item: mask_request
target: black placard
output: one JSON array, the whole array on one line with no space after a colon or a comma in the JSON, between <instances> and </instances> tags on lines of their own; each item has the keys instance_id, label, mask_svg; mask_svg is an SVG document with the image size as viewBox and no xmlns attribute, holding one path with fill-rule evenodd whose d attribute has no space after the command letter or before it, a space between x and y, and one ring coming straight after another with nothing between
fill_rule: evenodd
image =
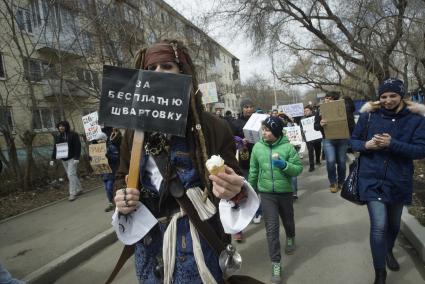
<instances>
[{"instance_id":1,"label":"black placard","mask_svg":"<svg viewBox=\"0 0 425 284\"><path fill-rule=\"evenodd\" d=\"M104 65L103 72L102 88L99 111L99 122L105 125L120 128L131 128L146 131L153 131L180 136L185 136L192 77L187 75L157 72L142 70L122 68L112 66Z\"/></svg>"}]
</instances>

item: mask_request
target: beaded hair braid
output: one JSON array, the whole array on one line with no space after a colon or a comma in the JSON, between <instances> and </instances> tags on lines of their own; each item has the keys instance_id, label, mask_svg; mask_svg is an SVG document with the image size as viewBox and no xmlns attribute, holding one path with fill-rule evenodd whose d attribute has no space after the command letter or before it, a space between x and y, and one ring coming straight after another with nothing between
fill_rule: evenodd
<instances>
[{"instance_id":1,"label":"beaded hair braid","mask_svg":"<svg viewBox=\"0 0 425 284\"><path fill-rule=\"evenodd\" d=\"M206 189L203 194L204 200L206 200L207 196L211 194L209 177L205 164L208 158L205 136L203 132L203 125L202 116L203 108L201 94L198 89L198 83L196 75L195 67L189 55L187 48L180 42L176 40L169 40L165 39L160 41L160 43L168 43L175 52L176 56L176 62L178 65L182 74L192 75L192 84L193 84L190 97L190 107L186 132L188 136L189 146L194 149L195 157L191 157L200 176L202 183ZM145 58L147 47L141 49L136 53L135 64L135 68L141 69ZM183 64L178 60L177 53L178 48L187 58L188 64Z\"/></svg>"}]
</instances>

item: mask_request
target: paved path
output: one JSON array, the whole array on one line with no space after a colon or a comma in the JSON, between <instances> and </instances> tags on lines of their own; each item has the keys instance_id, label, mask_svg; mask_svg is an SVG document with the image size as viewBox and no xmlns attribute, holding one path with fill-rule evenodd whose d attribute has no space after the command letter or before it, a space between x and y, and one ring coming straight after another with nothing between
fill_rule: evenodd
<instances>
[{"instance_id":1,"label":"paved path","mask_svg":"<svg viewBox=\"0 0 425 284\"><path fill-rule=\"evenodd\" d=\"M325 166L323 166L312 173L304 172L299 179L299 199L295 205L297 252L291 256L283 256L284 283L304 283L325 284L336 283L357 284L373 283L374 276L368 238L369 222L366 207L353 205L341 199L339 194L332 194L328 189ZM236 245L244 260L241 274L248 274L269 283L271 270L270 261L268 257L264 226L263 222L258 225L251 224L245 232L246 242ZM123 245L117 242L94 256L63 276L54 283L63 284L79 283L84 284L103 283L113 267ZM396 241L395 254L399 261L401 266L400 272L389 272L387 284L397 283L410 284L425 283L425 267L408 243L401 237ZM130 259L118 276L115 283L136 283L133 260ZM282 230L281 239L282 243L285 237Z\"/></svg>"},{"instance_id":2,"label":"paved path","mask_svg":"<svg viewBox=\"0 0 425 284\"><path fill-rule=\"evenodd\" d=\"M23 215L12 218L0 223L0 260L5 267L17 278L22 278L99 234L110 228L111 217L112 213L105 213L103 209L107 206L105 193L103 188L97 188L78 197L77 201L69 202L67 199Z\"/></svg>"}]
</instances>

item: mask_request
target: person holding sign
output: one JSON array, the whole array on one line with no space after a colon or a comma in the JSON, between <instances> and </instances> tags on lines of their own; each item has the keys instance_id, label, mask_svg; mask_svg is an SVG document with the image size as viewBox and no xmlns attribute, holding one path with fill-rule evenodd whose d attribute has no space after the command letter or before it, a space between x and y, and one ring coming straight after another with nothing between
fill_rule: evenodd
<instances>
[{"instance_id":1,"label":"person holding sign","mask_svg":"<svg viewBox=\"0 0 425 284\"><path fill-rule=\"evenodd\" d=\"M304 122L305 121L301 120L302 132L303 137L306 142L309 156L309 172L313 172L315 168L315 164L320 166L321 162L321 148L322 138L319 138L312 140L307 141L306 132L306 127L304 127ZM315 115L310 105L306 105L304 108L304 118L311 118L312 122L311 122L310 126L313 126L314 122L314 117ZM315 132L319 134L321 133L319 132Z\"/></svg>"},{"instance_id":2,"label":"person holding sign","mask_svg":"<svg viewBox=\"0 0 425 284\"><path fill-rule=\"evenodd\" d=\"M79 135L75 132L70 130L70 126L68 121L62 121L57 124L57 128L60 133L54 137L54 145L51 158L50 165L53 166L54 164L54 160L61 160L68 178L69 182L69 201L74 201L78 195L82 194L82 187L79 179L77 173L77 168L79 161L81 153L81 146L80 139Z\"/></svg>"},{"instance_id":3,"label":"person holding sign","mask_svg":"<svg viewBox=\"0 0 425 284\"><path fill-rule=\"evenodd\" d=\"M108 163L111 169L112 173L105 173L101 174L102 179L104 183L104 186L109 203L107 207L105 208L105 212L108 212L114 210L115 206L113 203L113 185L115 181L115 175L118 168L119 162L119 152L122 136L120 130L116 128L109 127L105 127L102 132L106 134L105 138L107 149L106 156L108 160Z\"/></svg>"},{"instance_id":4,"label":"person holding sign","mask_svg":"<svg viewBox=\"0 0 425 284\"><path fill-rule=\"evenodd\" d=\"M224 232L231 233L242 229L249 223L258 207L258 199L249 184L239 175L240 171L235 156L236 151L232 133L226 121L204 111L194 66L187 50L180 42L173 40L164 40L137 52L135 68L157 72L177 74L187 74L192 76L187 124L184 137L163 134L159 128L157 132L146 132L140 166L139 189L127 187L126 182L129 173L133 140L137 138L133 129L127 129L121 143L119 168L117 172L115 186L116 194L114 199L118 213L125 215L142 229L153 219L153 224L141 238L125 244L135 243L135 260L137 277L140 283L223 283L224 276L219 261L218 255L196 223L192 223L192 216L197 214L199 219L204 220L203 224L222 240L229 242L230 238ZM224 161L224 171L217 174L209 174L205 165L210 155L219 155ZM232 214L247 215L243 224L231 228L223 223L227 220L233 220ZM256 199L253 207L246 213L244 205ZM120 232L125 232L126 228L120 223ZM219 203L220 214L216 212ZM138 212L145 212L139 218ZM183 204L183 199L191 205ZM191 212L185 209L191 207Z\"/></svg>"},{"instance_id":5,"label":"person holding sign","mask_svg":"<svg viewBox=\"0 0 425 284\"><path fill-rule=\"evenodd\" d=\"M317 131L321 131L323 136L323 144L326 161L327 170L328 178L330 185L330 191L334 193L338 192L341 188L345 180L346 174L346 155L348 147L349 139L349 133L347 129L347 138L341 139L330 139L326 137L324 128L329 128L328 122L322 116L321 110L315 115L314 129ZM335 91L326 93L324 103L325 104L336 101L340 98L340 93ZM348 118L344 117L346 126L347 124L347 119ZM345 113L349 113L348 109Z\"/></svg>"},{"instance_id":6,"label":"person holding sign","mask_svg":"<svg viewBox=\"0 0 425 284\"><path fill-rule=\"evenodd\" d=\"M248 177L250 156L254 144L250 143L246 137L243 131L244 126L246 125L251 116L255 111L253 101L249 98L243 98L240 103L241 112L238 118L233 121L233 133L235 137L235 141L242 141L242 143L238 143L238 161L244 177L246 178ZM243 233L242 231L232 235L233 239L239 242L243 242ZM257 223L257 224L261 222L261 206L252 222Z\"/></svg>"},{"instance_id":7,"label":"person holding sign","mask_svg":"<svg viewBox=\"0 0 425 284\"><path fill-rule=\"evenodd\" d=\"M405 90L403 82L395 78L389 78L382 82L378 89L379 101L366 103L360 110L361 114L351 138L351 144L354 151L360 151L358 177L358 187L360 199L366 202L370 218L370 242L375 274L375 283L381 284L386 282L386 266L393 271L398 271L400 267L392 252L400 227L401 217L404 205L412 204L412 180L414 169L413 160L425 158L425 106L404 100Z\"/></svg>"}]
</instances>

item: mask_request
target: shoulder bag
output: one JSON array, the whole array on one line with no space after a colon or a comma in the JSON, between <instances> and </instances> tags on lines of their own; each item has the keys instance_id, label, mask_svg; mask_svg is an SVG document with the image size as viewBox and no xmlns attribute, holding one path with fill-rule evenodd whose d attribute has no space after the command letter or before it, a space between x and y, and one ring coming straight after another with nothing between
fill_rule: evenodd
<instances>
[{"instance_id":1,"label":"shoulder bag","mask_svg":"<svg viewBox=\"0 0 425 284\"><path fill-rule=\"evenodd\" d=\"M360 200L358 185L359 172L360 162L360 156L355 159L349 168L349 174L345 180L341 190L341 197L349 201L358 205L364 205L366 202ZM371 114L370 112L367 121L366 130L363 138L366 142Z\"/></svg>"}]
</instances>

